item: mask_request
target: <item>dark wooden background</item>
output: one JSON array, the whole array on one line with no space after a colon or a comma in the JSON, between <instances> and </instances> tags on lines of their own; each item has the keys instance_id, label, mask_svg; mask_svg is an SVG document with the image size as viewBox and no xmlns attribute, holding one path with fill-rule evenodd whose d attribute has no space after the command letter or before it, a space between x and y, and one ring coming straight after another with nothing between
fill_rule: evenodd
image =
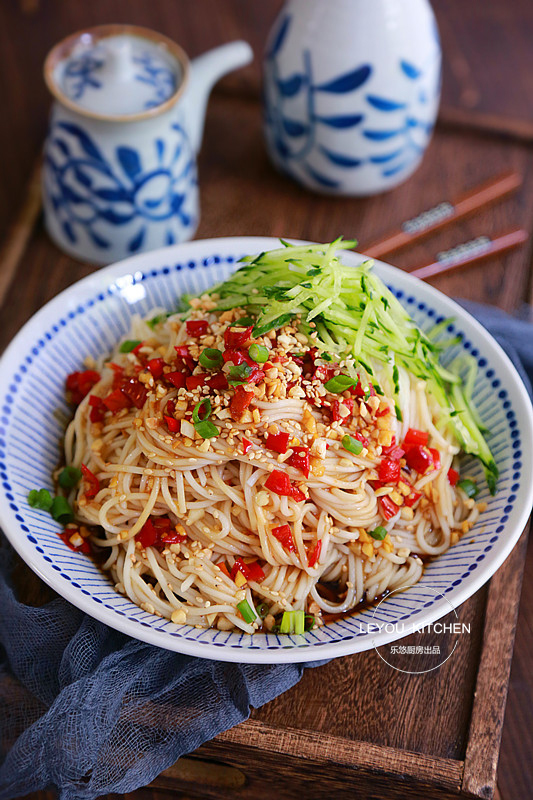
<instances>
[{"instance_id":1,"label":"dark wooden background","mask_svg":"<svg viewBox=\"0 0 533 800\"><path fill-rule=\"evenodd\" d=\"M393 264L404 267L430 260L437 252L481 233L493 233L520 225L533 233L533 2L529 0L434 0L445 54L443 101L439 125L422 167L407 184L383 196L368 200L323 198L309 194L275 173L266 159L260 129L260 55L264 39L282 2L278 0L93 0L2 0L0 7L0 95L3 101L0 119L0 241L5 237L26 195L28 181L45 133L49 100L40 73L47 50L62 37L84 26L121 21L152 27L177 40L193 56L210 47L235 38L245 38L253 45L257 58L251 66L224 79L216 89L209 106L200 169L202 220L197 237L248 234L284 235L325 241L341 233L368 241L416 213L506 169L515 168L524 175L524 186L517 196L392 259ZM502 800L529 797L533 778L533 732L530 720L533 709L533 550L529 548L500 760L499 787ZM33 263L27 280L14 281L7 290L0 333L0 345L5 345L28 316L58 291L92 270L59 254L53 246L30 240L26 260ZM434 283L446 293L497 304L511 311L532 300L531 262L532 248L530 244L511 254ZM149 792L129 796L139 800Z\"/></svg>"}]
</instances>

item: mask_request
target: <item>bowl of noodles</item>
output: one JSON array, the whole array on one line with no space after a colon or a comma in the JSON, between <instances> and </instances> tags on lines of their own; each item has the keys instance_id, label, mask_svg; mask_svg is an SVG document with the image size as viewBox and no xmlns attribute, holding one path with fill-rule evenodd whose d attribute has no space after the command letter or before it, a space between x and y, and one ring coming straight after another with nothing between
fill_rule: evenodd
<instances>
[{"instance_id":1,"label":"bowl of noodles","mask_svg":"<svg viewBox=\"0 0 533 800\"><path fill-rule=\"evenodd\" d=\"M242 237L198 241L137 256L94 273L54 298L23 327L2 358L0 451L2 523L9 540L29 566L58 593L90 615L131 636L178 652L229 661L272 663L326 659L385 644L446 615L475 592L504 561L520 535L531 507L533 432L531 404L519 376L501 348L473 318L437 290L388 265L370 262L341 240L325 245Z\"/></svg>"}]
</instances>

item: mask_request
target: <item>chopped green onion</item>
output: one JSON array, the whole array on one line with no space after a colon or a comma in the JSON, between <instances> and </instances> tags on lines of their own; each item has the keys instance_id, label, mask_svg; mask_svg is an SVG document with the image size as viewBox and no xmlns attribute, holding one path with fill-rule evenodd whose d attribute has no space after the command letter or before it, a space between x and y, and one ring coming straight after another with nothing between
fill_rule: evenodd
<instances>
[{"instance_id":1,"label":"chopped green onion","mask_svg":"<svg viewBox=\"0 0 533 800\"><path fill-rule=\"evenodd\" d=\"M352 453L358 455L362 452L363 446L362 442L347 434L343 436L341 441L343 448Z\"/></svg>"},{"instance_id":2,"label":"chopped green onion","mask_svg":"<svg viewBox=\"0 0 533 800\"><path fill-rule=\"evenodd\" d=\"M369 535L376 540L380 541L384 540L387 535L387 529L382 526L378 526L373 530L368 532Z\"/></svg>"},{"instance_id":3,"label":"chopped green onion","mask_svg":"<svg viewBox=\"0 0 533 800\"><path fill-rule=\"evenodd\" d=\"M31 507L46 511L50 511L53 501L49 491L44 488L39 490L31 490L28 495L28 502Z\"/></svg>"},{"instance_id":4,"label":"chopped green onion","mask_svg":"<svg viewBox=\"0 0 533 800\"><path fill-rule=\"evenodd\" d=\"M243 600L237 604L237 608L241 614L246 623L251 623L256 619L257 615L254 609L250 605L247 600Z\"/></svg>"},{"instance_id":5,"label":"chopped green onion","mask_svg":"<svg viewBox=\"0 0 533 800\"><path fill-rule=\"evenodd\" d=\"M335 393L341 393L346 390L354 386L356 381L350 377L346 375L342 375L335 376L329 380L324 384L325 388L330 392Z\"/></svg>"},{"instance_id":6,"label":"chopped green onion","mask_svg":"<svg viewBox=\"0 0 533 800\"><path fill-rule=\"evenodd\" d=\"M306 616L304 610L299 610L295 611L284 611L279 630L283 634L287 634L292 633L301 634L305 633L305 622ZM314 616L313 618L313 624L314 622Z\"/></svg>"},{"instance_id":7,"label":"chopped green onion","mask_svg":"<svg viewBox=\"0 0 533 800\"><path fill-rule=\"evenodd\" d=\"M399 422L403 422L403 416L402 412L398 403L395 403L395 409L396 417Z\"/></svg>"},{"instance_id":8,"label":"chopped green onion","mask_svg":"<svg viewBox=\"0 0 533 800\"><path fill-rule=\"evenodd\" d=\"M254 343L249 347L248 352L251 359L257 363L264 363L268 360L269 356L269 351L265 346Z\"/></svg>"},{"instance_id":9,"label":"chopped green onion","mask_svg":"<svg viewBox=\"0 0 533 800\"><path fill-rule=\"evenodd\" d=\"M206 348L201 353L199 357L199 364L206 369L214 370L219 368L223 362L222 352L220 350L213 348Z\"/></svg>"},{"instance_id":10,"label":"chopped green onion","mask_svg":"<svg viewBox=\"0 0 533 800\"><path fill-rule=\"evenodd\" d=\"M196 404L193 410L192 417L193 423L197 423L202 422L209 419L212 409L210 398L204 398ZM200 416L200 410L203 405L205 407L204 414L201 418Z\"/></svg>"},{"instance_id":11,"label":"chopped green onion","mask_svg":"<svg viewBox=\"0 0 533 800\"><path fill-rule=\"evenodd\" d=\"M65 489L74 488L79 482L82 476L82 472L79 468L71 466L67 466L59 473L58 482L61 487Z\"/></svg>"},{"instance_id":12,"label":"chopped green onion","mask_svg":"<svg viewBox=\"0 0 533 800\"><path fill-rule=\"evenodd\" d=\"M280 633L284 634L288 634L293 632L293 619L291 611L285 611L283 615L280 625Z\"/></svg>"},{"instance_id":13,"label":"chopped green onion","mask_svg":"<svg viewBox=\"0 0 533 800\"><path fill-rule=\"evenodd\" d=\"M237 322L232 323L232 327L248 327L255 324L255 320L253 318L245 316L236 321Z\"/></svg>"},{"instance_id":14,"label":"chopped green onion","mask_svg":"<svg viewBox=\"0 0 533 800\"><path fill-rule=\"evenodd\" d=\"M126 340L120 345L119 352L122 353L128 353L133 351L137 346L141 344L141 340Z\"/></svg>"},{"instance_id":15,"label":"chopped green onion","mask_svg":"<svg viewBox=\"0 0 533 800\"><path fill-rule=\"evenodd\" d=\"M55 496L50 509L51 516L58 522L63 525L65 525L74 519L74 513L68 501L62 496Z\"/></svg>"},{"instance_id":16,"label":"chopped green onion","mask_svg":"<svg viewBox=\"0 0 533 800\"><path fill-rule=\"evenodd\" d=\"M469 479L463 479L457 483L457 486L462 489L465 494L470 498L475 498L479 492L479 488L475 482Z\"/></svg>"},{"instance_id":17,"label":"chopped green onion","mask_svg":"<svg viewBox=\"0 0 533 800\"><path fill-rule=\"evenodd\" d=\"M197 403L193 410L192 417L195 430L202 438L206 439L216 437L219 435L219 430L209 419L212 409L211 403L209 398L204 398ZM203 416L200 416L201 407L204 406Z\"/></svg>"},{"instance_id":18,"label":"chopped green onion","mask_svg":"<svg viewBox=\"0 0 533 800\"><path fill-rule=\"evenodd\" d=\"M294 616L294 630L295 634L304 634L305 630L305 612L302 610L298 610L293 612Z\"/></svg>"},{"instance_id":19,"label":"chopped green onion","mask_svg":"<svg viewBox=\"0 0 533 800\"><path fill-rule=\"evenodd\" d=\"M312 629L315 624L315 619L314 615L309 614L305 614L305 630L308 631Z\"/></svg>"},{"instance_id":20,"label":"chopped green onion","mask_svg":"<svg viewBox=\"0 0 533 800\"><path fill-rule=\"evenodd\" d=\"M194 426L196 431L202 438L207 439L219 436L220 430L210 421L206 420L198 422Z\"/></svg>"},{"instance_id":21,"label":"chopped green onion","mask_svg":"<svg viewBox=\"0 0 533 800\"><path fill-rule=\"evenodd\" d=\"M229 371L228 383L232 386L236 386L247 382L247 378L252 374L253 369L249 364L244 363L237 365L231 365Z\"/></svg>"},{"instance_id":22,"label":"chopped green onion","mask_svg":"<svg viewBox=\"0 0 533 800\"><path fill-rule=\"evenodd\" d=\"M260 603L256 608L257 615L262 619L263 619L268 615L270 611L270 607L265 603Z\"/></svg>"}]
</instances>

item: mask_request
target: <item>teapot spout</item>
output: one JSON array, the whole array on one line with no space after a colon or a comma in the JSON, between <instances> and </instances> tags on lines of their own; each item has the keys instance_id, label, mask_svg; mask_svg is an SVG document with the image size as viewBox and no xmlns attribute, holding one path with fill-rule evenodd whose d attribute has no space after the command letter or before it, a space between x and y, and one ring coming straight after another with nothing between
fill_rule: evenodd
<instances>
[{"instance_id":1,"label":"teapot spout","mask_svg":"<svg viewBox=\"0 0 533 800\"><path fill-rule=\"evenodd\" d=\"M200 148L202 139L207 103L213 85L223 76L229 72L247 64L253 59L253 50L246 41L235 41L213 49L193 60L191 64L191 80L187 91L188 105L188 130L191 142L196 153Z\"/></svg>"}]
</instances>

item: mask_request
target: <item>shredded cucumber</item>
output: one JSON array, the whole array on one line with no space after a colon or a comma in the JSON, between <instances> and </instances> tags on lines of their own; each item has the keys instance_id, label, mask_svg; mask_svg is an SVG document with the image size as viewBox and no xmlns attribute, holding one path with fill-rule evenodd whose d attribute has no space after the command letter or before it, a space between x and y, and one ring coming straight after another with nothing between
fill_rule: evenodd
<instances>
[{"instance_id":1,"label":"shredded cucumber","mask_svg":"<svg viewBox=\"0 0 533 800\"><path fill-rule=\"evenodd\" d=\"M256 319L253 334L259 336L290 321L309 337L313 334L312 344L336 360L348 359L347 372L353 376L356 369L367 382L372 379L377 392L383 393L374 379L373 363L380 362L394 387L396 409L400 409L398 367L402 367L424 381L440 410L439 427L451 429L465 451L479 458L483 464L490 492L494 494L498 470L484 435L485 431L471 398L475 367L470 367L464 385L458 371L465 361L447 368L439 362L440 352L458 340L437 341L434 337L444 331L450 320L445 321L428 334L423 333L384 284L371 270L372 262L368 261L355 268L342 264L335 252L352 248L358 243L340 238L332 243L294 246L282 240L282 248L243 258L241 267L229 279L210 290L209 294L216 295L217 309L221 311L240 306Z\"/></svg>"}]
</instances>

